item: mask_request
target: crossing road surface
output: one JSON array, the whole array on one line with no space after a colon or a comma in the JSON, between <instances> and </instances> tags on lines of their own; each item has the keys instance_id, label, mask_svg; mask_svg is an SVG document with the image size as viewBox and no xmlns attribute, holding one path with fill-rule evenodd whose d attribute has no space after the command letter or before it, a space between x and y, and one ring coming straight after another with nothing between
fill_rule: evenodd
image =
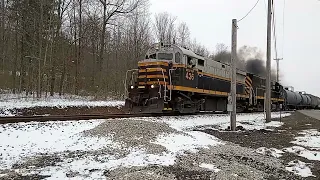
<instances>
[{"instance_id":1,"label":"crossing road surface","mask_svg":"<svg viewBox=\"0 0 320 180\"><path fill-rule=\"evenodd\" d=\"M298 111L310 117L320 120L320 110L300 110Z\"/></svg>"}]
</instances>

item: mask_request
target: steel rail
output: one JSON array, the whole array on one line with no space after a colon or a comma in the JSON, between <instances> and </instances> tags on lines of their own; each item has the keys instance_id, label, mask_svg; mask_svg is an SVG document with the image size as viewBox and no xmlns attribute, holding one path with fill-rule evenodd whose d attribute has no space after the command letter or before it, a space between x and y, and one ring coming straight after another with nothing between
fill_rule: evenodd
<instances>
[{"instance_id":1,"label":"steel rail","mask_svg":"<svg viewBox=\"0 0 320 180\"><path fill-rule=\"evenodd\" d=\"M46 115L24 116L10 116L0 117L0 124L18 123L23 122L38 122L57 121L71 121L84 120L105 119L114 119L123 118L144 117L151 117L172 116L178 116L199 115L211 115L209 114L215 115L219 114L224 115L228 115L228 113L224 112L197 112L199 113L189 114L184 114L162 113L146 113L130 114L126 113L122 114L88 114L66 115ZM252 114L263 113L261 112L249 112L245 113L236 113L239 114ZM282 113L285 113L292 112L294 111L282 111Z\"/></svg>"}]
</instances>

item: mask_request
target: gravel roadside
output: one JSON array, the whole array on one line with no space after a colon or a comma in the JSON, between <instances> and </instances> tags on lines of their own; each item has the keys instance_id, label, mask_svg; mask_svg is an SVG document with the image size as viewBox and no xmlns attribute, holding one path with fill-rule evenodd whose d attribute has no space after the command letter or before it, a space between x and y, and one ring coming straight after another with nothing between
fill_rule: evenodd
<instances>
[{"instance_id":1,"label":"gravel roadside","mask_svg":"<svg viewBox=\"0 0 320 180\"><path fill-rule=\"evenodd\" d=\"M281 122L284 122L284 125L275 129L274 131L260 130L251 130L239 131L235 133L226 131L220 131L212 129L208 125L207 128L201 127L201 129L193 129L198 130L214 136L225 141L232 142L241 146L250 148L257 149L261 147L281 149L294 146L296 145L292 143L302 130L311 129L315 129L320 130L320 121L312 118L303 114L299 112L296 112L290 116L281 119ZM320 161L312 161L306 158L296 155L292 153L285 152L280 158L283 162L282 164L287 164L292 161L297 160L310 164L310 168L312 172L315 177L301 178L304 179L315 179L320 178ZM279 121L279 119L273 119L273 121ZM309 150L312 150L307 147L303 147ZM293 178L295 179L299 177Z\"/></svg>"}]
</instances>

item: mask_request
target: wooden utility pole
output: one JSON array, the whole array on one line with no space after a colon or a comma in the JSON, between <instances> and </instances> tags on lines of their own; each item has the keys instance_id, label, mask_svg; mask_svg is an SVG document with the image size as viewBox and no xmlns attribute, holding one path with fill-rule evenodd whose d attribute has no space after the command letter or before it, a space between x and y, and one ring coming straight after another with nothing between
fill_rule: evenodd
<instances>
[{"instance_id":1,"label":"wooden utility pole","mask_svg":"<svg viewBox=\"0 0 320 180\"><path fill-rule=\"evenodd\" d=\"M233 106L229 108L229 111L231 111L230 121L231 125L231 130L234 131L236 130L236 73L237 55L237 21L238 20L234 19L232 21L232 40L231 65L232 70L231 81L231 98L228 99L232 101L230 103L229 101L229 106L231 105Z\"/></svg>"},{"instance_id":2,"label":"wooden utility pole","mask_svg":"<svg viewBox=\"0 0 320 180\"><path fill-rule=\"evenodd\" d=\"M284 59L282 58L275 58L277 59L273 59L277 62L277 76L276 79L278 83L279 81L279 61Z\"/></svg>"},{"instance_id":3,"label":"wooden utility pole","mask_svg":"<svg viewBox=\"0 0 320 180\"><path fill-rule=\"evenodd\" d=\"M267 57L266 68L267 72L266 79L266 97L265 101L266 117L266 122L271 122L271 29L272 13L272 9L273 0L268 0L268 6L267 25Z\"/></svg>"}]
</instances>

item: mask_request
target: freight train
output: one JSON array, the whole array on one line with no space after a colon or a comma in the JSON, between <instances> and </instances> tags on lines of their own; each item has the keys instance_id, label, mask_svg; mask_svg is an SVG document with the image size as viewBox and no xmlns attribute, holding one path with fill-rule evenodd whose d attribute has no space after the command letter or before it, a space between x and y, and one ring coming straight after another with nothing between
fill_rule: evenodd
<instances>
[{"instance_id":1,"label":"freight train","mask_svg":"<svg viewBox=\"0 0 320 180\"><path fill-rule=\"evenodd\" d=\"M203 57L186 48L173 44L156 43L149 48L145 56L145 59L138 62L138 68L127 71L125 83L126 100L125 101L125 108L128 112L137 113L154 113L175 112L185 114L196 113L202 111L218 111L227 112L228 103L230 98L231 78L231 69L230 65ZM250 112L263 111L265 106L265 88L266 80L260 76L238 69L236 75L237 107L237 112ZM283 87L279 82L272 81L270 85L271 87L271 110L275 111L282 110L313 108L320 108L320 98L312 95L299 92L295 92L288 88Z\"/></svg>"}]
</instances>

